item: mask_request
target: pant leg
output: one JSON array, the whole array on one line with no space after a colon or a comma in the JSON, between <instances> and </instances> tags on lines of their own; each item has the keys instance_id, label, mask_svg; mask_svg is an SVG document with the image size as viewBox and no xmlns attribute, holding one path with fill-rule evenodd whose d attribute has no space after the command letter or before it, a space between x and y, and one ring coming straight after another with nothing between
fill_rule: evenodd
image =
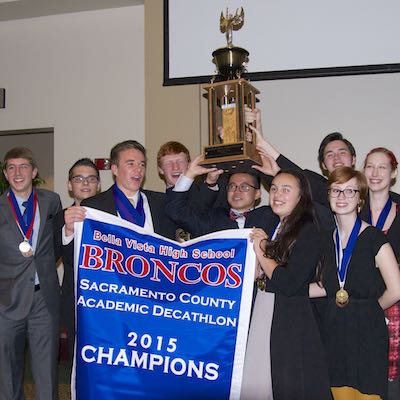
<instances>
[{"instance_id":1,"label":"pant leg","mask_svg":"<svg viewBox=\"0 0 400 400\"><path fill-rule=\"evenodd\" d=\"M7 319L0 315L0 400L24 400L23 388L24 368L24 363L26 336L26 319L16 321Z\"/></svg>"},{"instance_id":2,"label":"pant leg","mask_svg":"<svg viewBox=\"0 0 400 400\"><path fill-rule=\"evenodd\" d=\"M34 299L31 311L28 318L28 336L31 360L31 365L35 386L35 400L56 400L58 397L58 362L59 340L59 317L55 317L50 314L46 306L44 299L40 290L34 293Z\"/></svg>"}]
</instances>

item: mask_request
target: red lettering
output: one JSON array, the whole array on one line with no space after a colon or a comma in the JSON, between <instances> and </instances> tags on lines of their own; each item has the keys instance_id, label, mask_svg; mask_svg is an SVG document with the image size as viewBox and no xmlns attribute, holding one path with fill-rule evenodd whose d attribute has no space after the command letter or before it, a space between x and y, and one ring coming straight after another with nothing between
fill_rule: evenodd
<instances>
[{"instance_id":1,"label":"red lettering","mask_svg":"<svg viewBox=\"0 0 400 400\"><path fill-rule=\"evenodd\" d=\"M145 277L149 274L150 270L150 265L147 259L146 260L143 256L137 255L130 255L126 260L125 267L128 273L133 276L138 277L140 278ZM138 267L142 270L139 272L135 272L135 265L140 266ZM136 263L134 262L137 261Z\"/></svg>"},{"instance_id":2,"label":"red lettering","mask_svg":"<svg viewBox=\"0 0 400 400\"><path fill-rule=\"evenodd\" d=\"M223 265L218 263L211 263L206 265L202 271L201 275L202 279L203 282L211 286L217 286L224 282L224 281L226 277L226 271ZM217 268L217 278L214 283L210 280L210 276L213 269L214 269Z\"/></svg>"},{"instance_id":3,"label":"red lettering","mask_svg":"<svg viewBox=\"0 0 400 400\"><path fill-rule=\"evenodd\" d=\"M159 278L159 271L161 272L164 277L168 279L171 283L175 283L176 265L179 263L172 261L167 262L170 264L171 268L172 269L168 269L168 268L161 260L153 258L150 259L153 263L154 270L153 271L153 275L150 279L154 281L158 282L162 281Z\"/></svg>"},{"instance_id":4,"label":"red lettering","mask_svg":"<svg viewBox=\"0 0 400 400\"><path fill-rule=\"evenodd\" d=\"M103 266L103 262L101 258L103 254L103 253L102 249L98 246L92 245L83 245L83 249L82 263L79 268L94 269L99 269Z\"/></svg>"},{"instance_id":5,"label":"red lettering","mask_svg":"<svg viewBox=\"0 0 400 400\"><path fill-rule=\"evenodd\" d=\"M127 272L125 271L121 262L124 258L122 253L118 250L109 248L104 249L106 253L105 258L104 268L101 270L108 272L114 272L114 266L119 274L127 274Z\"/></svg>"},{"instance_id":6,"label":"red lettering","mask_svg":"<svg viewBox=\"0 0 400 400\"><path fill-rule=\"evenodd\" d=\"M187 264L183 264L178 270L177 276L180 281L186 284L195 284L200 282L201 281L200 277L196 279L192 280L189 279L187 275L189 275L187 271L191 268L195 268L196 270L199 274L200 276L201 268L201 264L189 263L185 263Z\"/></svg>"},{"instance_id":7,"label":"red lettering","mask_svg":"<svg viewBox=\"0 0 400 400\"><path fill-rule=\"evenodd\" d=\"M242 269L242 264L238 264L234 263L235 264L230 264L227 269L227 278L225 282L225 287L232 288L236 288L240 286L242 282L240 275L235 271L236 269L239 273ZM229 278L234 282L230 282L228 278Z\"/></svg>"}]
</instances>

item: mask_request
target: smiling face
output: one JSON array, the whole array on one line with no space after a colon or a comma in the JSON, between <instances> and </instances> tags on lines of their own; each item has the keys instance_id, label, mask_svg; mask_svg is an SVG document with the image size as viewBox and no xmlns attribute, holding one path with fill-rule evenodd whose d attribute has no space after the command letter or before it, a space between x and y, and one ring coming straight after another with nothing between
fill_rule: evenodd
<instances>
[{"instance_id":1,"label":"smiling face","mask_svg":"<svg viewBox=\"0 0 400 400\"><path fill-rule=\"evenodd\" d=\"M37 168L33 168L28 159L20 158L16 158L14 159L10 159L6 161L6 167L4 170L4 174L12 189L15 195L22 198L27 199L32 191L32 180L36 177L37 173Z\"/></svg>"},{"instance_id":2,"label":"smiling face","mask_svg":"<svg viewBox=\"0 0 400 400\"><path fill-rule=\"evenodd\" d=\"M354 166L355 162L355 157L351 155L350 151L346 143L341 140L334 140L327 144L324 150L324 153L322 167L328 171L328 173L332 173L336 168L344 166L350 167Z\"/></svg>"},{"instance_id":3,"label":"smiling face","mask_svg":"<svg viewBox=\"0 0 400 400\"><path fill-rule=\"evenodd\" d=\"M112 164L111 169L116 181L117 186L119 187L126 196L131 197L139 190L142 185L145 176L146 168L146 162L145 155L140 151L136 149L129 149L120 151L117 164Z\"/></svg>"},{"instance_id":4,"label":"smiling face","mask_svg":"<svg viewBox=\"0 0 400 400\"><path fill-rule=\"evenodd\" d=\"M349 180L341 184L335 182L331 184L329 194L329 201L332 211L337 215L343 215L356 214L360 200L359 185L356 177L354 177ZM337 197L334 197L332 190L336 190L342 191L346 189L352 189L357 192L354 193L354 197L351 197L342 192L339 193Z\"/></svg>"},{"instance_id":5,"label":"smiling face","mask_svg":"<svg viewBox=\"0 0 400 400\"><path fill-rule=\"evenodd\" d=\"M274 178L269 192L270 198L270 205L274 213L279 216L281 220L290 215L299 202L300 198L300 189L299 184L296 178L292 175L285 173L280 173Z\"/></svg>"},{"instance_id":6,"label":"smiling face","mask_svg":"<svg viewBox=\"0 0 400 400\"><path fill-rule=\"evenodd\" d=\"M72 176L68 183L68 189L72 194L76 205L79 205L81 201L85 199L93 196L100 191L100 183L97 177L97 172L94 168L87 166L78 166L72 169ZM83 182L80 178L84 178Z\"/></svg>"},{"instance_id":7,"label":"smiling face","mask_svg":"<svg viewBox=\"0 0 400 400\"><path fill-rule=\"evenodd\" d=\"M249 174L245 173L237 173L232 175L229 180L228 185L236 185L236 190L227 190L227 200L230 207L240 212L245 212L253 208L254 208L255 203L261 196L261 190L253 187L257 185L256 179ZM248 191L240 191L240 185L245 184L241 187L247 186Z\"/></svg>"},{"instance_id":8,"label":"smiling face","mask_svg":"<svg viewBox=\"0 0 400 400\"><path fill-rule=\"evenodd\" d=\"M375 152L370 154L367 158L365 162L364 171L365 176L366 176L369 189L372 192L388 192L392 183L395 178L397 174L397 169L392 171L392 166L390 160L388 156L382 152Z\"/></svg>"},{"instance_id":9,"label":"smiling face","mask_svg":"<svg viewBox=\"0 0 400 400\"><path fill-rule=\"evenodd\" d=\"M187 171L189 164L187 156L185 153L182 152L177 154L167 154L162 157L160 161L160 166L158 167L158 171L165 181L167 188L175 185L179 177Z\"/></svg>"}]
</instances>

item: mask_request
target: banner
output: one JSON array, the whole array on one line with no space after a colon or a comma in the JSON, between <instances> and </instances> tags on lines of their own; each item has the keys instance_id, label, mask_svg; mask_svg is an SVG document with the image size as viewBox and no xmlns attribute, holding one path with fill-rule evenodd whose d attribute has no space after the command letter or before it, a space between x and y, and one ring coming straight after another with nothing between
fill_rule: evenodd
<instances>
[{"instance_id":1,"label":"banner","mask_svg":"<svg viewBox=\"0 0 400 400\"><path fill-rule=\"evenodd\" d=\"M147 232L135 225L109 214L87 208L87 218L77 226L75 237L76 322L77 328L75 359L72 377L72 398L79 400L186 399L239 399L240 389L252 299L255 258L252 244L248 238L250 230L241 229L218 232L181 244Z\"/></svg>"}]
</instances>

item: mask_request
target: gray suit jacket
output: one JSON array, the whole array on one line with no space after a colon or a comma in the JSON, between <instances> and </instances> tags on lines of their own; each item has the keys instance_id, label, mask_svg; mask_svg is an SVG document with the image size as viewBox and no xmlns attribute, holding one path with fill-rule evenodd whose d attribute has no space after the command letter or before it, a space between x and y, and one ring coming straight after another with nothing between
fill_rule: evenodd
<instances>
[{"instance_id":1,"label":"gray suit jacket","mask_svg":"<svg viewBox=\"0 0 400 400\"><path fill-rule=\"evenodd\" d=\"M25 318L28 314L32 305L35 282L35 269L38 274L42 293L49 311L53 316L58 316L60 288L55 265L56 257L54 250L53 218L61 208L60 198L57 194L43 189L36 189L40 216L40 224L36 249L34 256L26 258L20 253L18 246L23 239L14 218L6 193L0 196L0 314L5 318L16 320Z\"/></svg>"}]
</instances>

